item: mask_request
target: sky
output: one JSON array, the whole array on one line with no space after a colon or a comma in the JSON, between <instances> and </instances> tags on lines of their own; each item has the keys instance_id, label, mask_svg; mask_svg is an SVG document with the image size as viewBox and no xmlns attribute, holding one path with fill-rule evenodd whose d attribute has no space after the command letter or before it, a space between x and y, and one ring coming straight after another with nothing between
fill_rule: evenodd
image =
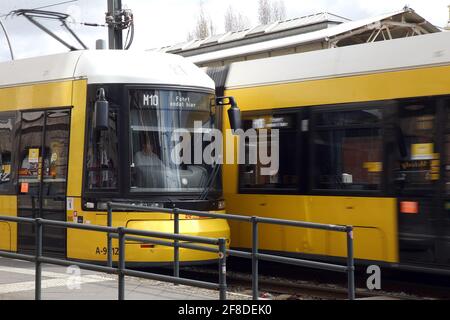
<instances>
[{"instance_id":1,"label":"sky","mask_svg":"<svg viewBox=\"0 0 450 320\"><path fill-rule=\"evenodd\" d=\"M194 28L200 5L200 0L122 0L123 6L133 10L135 21L136 35L132 50L141 50L166 46L186 41L187 36ZM400 10L406 5L412 8L419 14L434 24L440 27L446 26L449 19L448 7L450 0L302 0L284 0L288 19L325 11L355 20L375 16ZM13 10L25 8L37 8L69 0L0 0L0 17L10 34L16 58L21 58L67 51L67 49L32 25L24 17L3 16ZM253 26L258 25L257 18L258 0L203 0L205 10L212 19L218 32L223 32L224 18L224 13L230 5L237 11L247 16ZM45 9L69 13L72 17L71 21L78 22L104 23L105 12L107 11L107 0L75 0L71 2ZM102 27L87 27L76 24L71 24L82 40L91 48L95 47L95 39L107 39L107 29ZM4 35L0 29L0 61L9 60L9 52ZM48 26L56 30L61 30L56 23L47 23Z\"/></svg>"}]
</instances>

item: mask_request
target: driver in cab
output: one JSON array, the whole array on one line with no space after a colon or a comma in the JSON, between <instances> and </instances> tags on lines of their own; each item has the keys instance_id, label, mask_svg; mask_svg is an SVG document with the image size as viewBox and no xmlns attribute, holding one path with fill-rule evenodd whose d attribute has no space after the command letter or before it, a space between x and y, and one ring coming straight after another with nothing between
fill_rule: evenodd
<instances>
[{"instance_id":1,"label":"driver in cab","mask_svg":"<svg viewBox=\"0 0 450 320\"><path fill-rule=\"evenodd\" d=\"M148 137L145 137L143 140L142 150L137 152L135 155L134 162L135 160L135 165L139 167L154 166L163 167L164 165L158 155L154 153L153 146Z\"/></svg>"}]
</instances>

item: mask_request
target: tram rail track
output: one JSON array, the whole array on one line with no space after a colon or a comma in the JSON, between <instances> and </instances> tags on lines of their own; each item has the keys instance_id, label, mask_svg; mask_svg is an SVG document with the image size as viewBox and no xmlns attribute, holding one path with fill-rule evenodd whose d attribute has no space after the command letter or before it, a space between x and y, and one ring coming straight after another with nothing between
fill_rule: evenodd
<instances>
[{"instance_id":1,"label":"tram rail track","mask_svg":"<svg viewBox=\"0 0 450 320\"><path fill-rule=\"evenodd\" d=\"M260 266L259 281L260 298L274 300L348 300L347 279L326 271L303 268L280 268L279 264L266 262ZM450 278L446 277L420 273L402 272L391 269L383 269L381 285L382 290L368 290L367 285L368 275L359 268L355 274L356 294L356 299L379 300L450 300ZM252 296L252 280L251 269L247 261L237 258L229 259L227 275L228 291L245 295ZM217 265L212 265L185 266L181 268L181 277L210 282L218 282L218 272ZM166 267L158 272L173 274L173 268Z\"/></svg>"},{"instance_id":2,"label":"tram rail track","mask_svg":"<svg viewBox=\"0 0 450 320\"><path fill-rule=\"evenodd\" d=\"M260 297L275 300L346 300L348 296L347 288L334 284L320 284L307 281L302 281L283 278L262 276L259 281L260 293ZM367 289L357 288L356 293L358 299L370 299L379 298L393 300L414 300L425 299L422 297L402 293L381 291L371 291ZM227 276L228 285L231 291L251 294L252 286L251 275L235 272L230 272ZM183 275L193 278L213 281L218 275L218 271L196 267L191 267L183 270Z\"/></svg>"}]
</instances>

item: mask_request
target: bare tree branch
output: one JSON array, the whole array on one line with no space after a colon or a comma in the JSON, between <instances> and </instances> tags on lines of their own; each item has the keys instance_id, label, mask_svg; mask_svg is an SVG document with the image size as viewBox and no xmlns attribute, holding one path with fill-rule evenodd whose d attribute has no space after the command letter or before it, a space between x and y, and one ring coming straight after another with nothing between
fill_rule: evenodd
<instances>
[{"instance_id":1,"label":"bare tree branch","mask_svg":"<svg viewBox=\"0 0 450 320\"><path fill-rule=\"evenodd\" d=\"M188 40L199 39L204 39L210 36L215 34L215 27L213 22L209 15L205 12L203 1L201 1L200 3L199 12L199 16L198 14L196 25L193 31L194 32L189 33L187 37Z\"/></svg>"},{"instance_id":2,"label":"bare tree branch","mask_svg":"<svg viewBox=\"0 0 450 320\"><path fill-rule=\"evenodd\" d=\"M280 0L273 2L270 0L259 0L258 16L260 24L268 24L280 20L286 20L286 9L284 1Z\"/></svg>"},{"instance_id":3,"label":"bare tree branch","mask_svg":"<svg viewBox=\"0 0 450 320\"><path fill-rule=\"evenodd\" d=\"M228 32L233 32L242 30L246 29L250 27L250 22L248 18L240 12L236 13L236 12L232 6L230 5L227 10L225 14L225 31Z\"/></svg>"},{"instance_id":4,"label":"bare tree branch","mask_svg":"<svg viewBox=\"0 0 450 320\"><path fill-rule=\"evenodd\" d=\"M272 20L272 14L271 5L269 0L259 0L258 16L260 25L261 24L267 24L271 22Z\"/></svg>"},{"instance_id":5,"label":"bare tree branch","mask_svg":"<svg viewBox=\"0 0 450 320\"><path fill-rule=\"evenodd\" d=\"M286 18L286 9L285 4L283 0L279 0L279 1L273 3L272 6L272 11L273 19L274 21L281 20L285 20Z\"/></svg>"}]
</instances>

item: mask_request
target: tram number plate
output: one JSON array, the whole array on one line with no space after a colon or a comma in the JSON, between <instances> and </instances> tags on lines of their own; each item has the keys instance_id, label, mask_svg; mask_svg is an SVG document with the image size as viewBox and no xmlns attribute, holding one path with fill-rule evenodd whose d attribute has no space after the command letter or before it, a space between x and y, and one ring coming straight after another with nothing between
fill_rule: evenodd
<instances>
[{"instance_id":1,"label":"tram number plate","mask_svg":"<svg viewBox=\"0 0 450 320\"><path fill-rule=\"evenodd\" d=\"M207 217L202 217L190 215L184 215L184 219L189 220L201 220L210 219Z\"/></svg>"},{"instance_id":2,"label":"tram number plate","mask_svg":"<svg viewBox=\"0 0 450 320\"><path fill-rule=\"evenodd\" d=\"M108 251L109 250L105 247L102 248L98 247L96 249L96 255L107 255ZM113 249L112 247L112 252L115 256L119 255L119 248L115 247Z\"/></svg>"}]
</instances>

